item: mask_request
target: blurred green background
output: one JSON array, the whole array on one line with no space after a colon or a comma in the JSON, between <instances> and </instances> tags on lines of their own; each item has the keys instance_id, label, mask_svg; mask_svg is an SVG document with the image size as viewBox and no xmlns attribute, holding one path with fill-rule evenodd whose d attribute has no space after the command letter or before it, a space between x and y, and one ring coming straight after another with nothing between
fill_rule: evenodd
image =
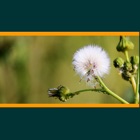
<instances>
[{"instance_id":1,"label":"blurred green background","mask_svg":"<svg viewBox=\"0 0 140 140\"><path fill-rule=\"evenodd\" d=\"M131 102L133 101L133 92L130 83L123 80L118 74L118 70L113 67L113 61L116 57L120 56L125 58L123 54L116 51L116 47L119 41L119 36L94 36L87 37L89 36L75 37L77 36L70 37L72 36L60 37L56 36L50 37L7 37L0 37L0 103L62 103L62 104L69 103L120 103L111 96L100 93L92 92L85 92L71 99L64 103L58 100L59 99L49 98L47 91L50 88L58 87L59 85L63 85L69 87L71 91L75 91L81 89L89 88L85 81L79 82L80 78L73 70L72 63L73 54L74 54L76 50L86 45L92 44L96 44L103 47L107 52L111 60L111 65L110 74L105 76L104 81L109 88L128 101ZM133 55L139 55L138 51L139 41L139 37L130 37L130 40L135 44L135 49L130 52L130 56Z\"/></svg>"}]
</instances>

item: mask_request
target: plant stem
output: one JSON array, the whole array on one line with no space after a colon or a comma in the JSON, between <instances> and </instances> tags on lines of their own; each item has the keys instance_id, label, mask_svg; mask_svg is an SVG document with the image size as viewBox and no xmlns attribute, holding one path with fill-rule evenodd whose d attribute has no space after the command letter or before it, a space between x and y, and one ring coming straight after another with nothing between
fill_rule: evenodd
<instances>
[{"instance_id":1,"label":"plant stem","mask_svg":"<svg viewBox=\"0 0 140 140\"><path fill-rule=\"evenodd\" d=\"M118 100L122 103L126 104L130 104L128 102L116 94L106 87L106 86L103 82L100 77L97 77L101 85L105 90L108 94L112 96Z\"/></svg>"},{"instance_id":2,"label":"plant stem","mask_svg":"<svg viewBox=\"0 0 140 140\"><path fill-rule=\"evenodd\" d=\"M139 103L139 67L138 65L137 77L136 86L136 90L135 103Z\"/></svg>"},{"instance_id":3,"label":"plant stem","mask_svg":"<svg viewBox=\"0 0 140 140\"><path fill-rule=\"evenodd\" d=\"M128 54L128 52L129 51L125 50L124 53L126 57L127 62L130 62Z\"/></svg>"},{"instance_id":4,"label":"plant stem","mask_svg":"<svg viewBox=\"0 0 140 140\"><path fill-rule=\"evenodd\" d=\"M136 93L136 84L135 80L133 76L132 75L130 79L134 92L135 95Z\"/></svg>"},{"instance_id":5,"label":"plant stem","mask_svg":"<svg viewBox=\"0 0 140 140\"><path fill-rule=\"evenodd\" d=\"M71 93L72 94L78 94L82 92L91 91L102 92L106 92L102 89L83 89L85 90L81 90Z\"/></svg>"},{"instance_id":6,"label":"plant stem","mask_svg":"<svg viewBox=\"0 0 140 140\"><path fill-rule=\"evenodd\" d=\"M131 76L130 81L132 85L135 96L135 103L139 103L139 93L138 93L136 84L135 80L133 76Z\"/></svg>"},{"instance_id":7,"label":"plant stem","mask_svg":"<svg viewBox=\"0 0 140 140\"><path fill-rule=\"evenodd\" d=\"M139 103L139 94L137 90L139 90L135 88L138 88L139 85L136 86L136 84L134 76L131 76L130 81L132 85L135 97L135 103ZM128 51L126 50L125 49L124 53L126 57L127 62L130 62L128 54ZM139 80L139 77L137 77L137 80ZM139 73L139 72L138 71L138 73Z\"/></svg>"},{"instance_id":8,"label":"plant stem","mask_svg":"<svg viewBox=\"0 0 140 140\"><path fill-rule=\"evenodd\" d=\"M66 98L70 98L71 96L71 98L76 95L81 94L79 93L89 91L102 92L107 92L103 89L95 89L91 88L93 89L86 89L80 90L73 92L67 94L66 97Z\"/></svg>"}]
</instances>

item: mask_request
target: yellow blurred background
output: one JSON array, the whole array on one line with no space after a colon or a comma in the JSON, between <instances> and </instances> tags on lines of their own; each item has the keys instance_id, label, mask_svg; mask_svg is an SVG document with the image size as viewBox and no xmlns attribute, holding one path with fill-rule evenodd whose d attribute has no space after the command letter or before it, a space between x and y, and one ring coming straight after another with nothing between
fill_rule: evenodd
<instances>
[{"instance_id":1,"label":"yellow blurred background","mask_svg":"<svg viewBox=\"0 0 140 140\"><path fill-rule=\"evenodd\" d=\"M96 44L104 48L104 49L108 54L111 60L111 65L110 74L105 76L104 81L109 88L128 101L133 103L133 91L131 86L129 82L125 81L118 75L118 71L113 65L113 60L119 56L125 59L124 55L116 51L116 47L119 41L119 36L72 36L61 37L55 36L51 37L45 36L47 37L7 37L0 37L0 103L60 103L64 104L69 103L120 103L111 96L100 93L92 92L85 92L70 99L67 102L63 103L57 99L52 98L48 97L48 93L47 92L49 88L53 88L62 85L69 87L71 91L76 91L82 89L91 88L83 81L79 82L80 78L73 70L72 63L73 54L80 48L86 45L92 44ZM135 36L129 38L135 44L135 49L130 52L129 56L135 55L139 55L139 37Z\"/></svg>"}]
</instances>

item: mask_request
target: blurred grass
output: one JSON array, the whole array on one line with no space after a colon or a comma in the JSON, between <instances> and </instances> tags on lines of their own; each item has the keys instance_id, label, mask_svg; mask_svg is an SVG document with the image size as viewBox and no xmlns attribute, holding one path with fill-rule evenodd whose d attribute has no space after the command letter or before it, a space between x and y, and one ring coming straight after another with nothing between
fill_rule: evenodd
<instances>
[{"instance_id":1,"label":"blurred grass","mask_svg":"<svg viewBox=\"0 0 140 140\"><path fill-rule=\"evenodd\" d=\"M107 52L111 60L111 67L110 74L105 76L104 80L107 86L112 90L122 97L131 102L132 102L133 98L133 92L130 84L122 79L118 74L118 70L113 67L113 61L116 57L120 56L124 58L123 54L116 51L116 46L119 41L119 37L112 37L108 36L102 37L98 36L88 37L53 37L0 37L0 103L63 103L53 98L49 98L47 92L48 88L58 87L60 84L69 87L71 91L75 91L80 89L89 88L83 80L80 84L79 82L80 78L73 70L72 63L72 58L75 51L80 48L86 45L92 44L96 44L103 47ZM118 101L110 96L99 93L85 92L67 101L66 103L119 103ZM138 55L139 49L139 42L138 37L130 37L131 41L135 44L135 49L128 54L132 55Z\"/></svg>"}]
</instances>

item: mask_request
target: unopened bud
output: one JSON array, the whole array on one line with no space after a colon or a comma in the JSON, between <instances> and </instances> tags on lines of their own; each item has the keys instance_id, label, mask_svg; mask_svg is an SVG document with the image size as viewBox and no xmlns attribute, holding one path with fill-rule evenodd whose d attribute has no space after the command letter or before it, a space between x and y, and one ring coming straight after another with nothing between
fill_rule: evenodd
<instances>
[{"instance_id":1,"label":"unopened bud","mask_svg":"<svg viewBox=\"0 0 140 140\"><path fill-rule=\"evenodd\" d=\"M59 85L61 86L59 86L56 88L52 88L48 90L48 93L49 97L56 97L60 99L61 101L65 102L67 100L67 96L66 95L70 93L70 91L67 87L63 86Z\"/></svg>"},{"instance_id":2,"label":"unopened bud","mask_svg":"<svg viewBox=\"0 0 140 140\"><path fill-rule=\"evenodd\" d=\"M132 69L132 64L129 62L125 62L124 65L124 69L128 71L131 71Z\"/></svg>"},{"instance_id":3,"label":"unopened bud","mask_svg":"<svg viewBox=\"0 0 140 140\"><path fill-rule=\"evenodd\" d=\"M59 92L61 95L65 95L69 93L70 93L70 91L67 87L63 86L59 86L58 88Z\"/></svg>"},{"instance_id":4,"label":"unopened bud","mask_svg":"<svg viewBox=\"0 0 140 140\"><path fill-rule=\"evenodd\" d=\"M134 49L134 44L127 38L123 36L120 36L120 40L116 48L118 50L116 51L123 52L126 50L129 50Z\"/></svg>"},{"instance_id":5,"label":"unopened bud","mask_svg":"<svg viewBox=\"0 0 140 140\"><path fill-rule=\"evenodd\" d=\"M113 63L116 68L119 68L123 67L124 63L124 60L120 57L116 58L113 62Z\"/></svg>"},{"instance_id":6,"label":"unopened bud","mask_svg":"<svg viewBox=\"0 0 140 140\"><path fill-rule=\"evenodd\" d=\"M130 61L132 65L134 75L135 73L136 75L138 68L139 60L139 56L131 56Z\"/></svg>"},{"instance_id":7,"label":"unopened bud","mask_svg":"<svg viewBox=\"0 0 140 140\"><path fill-rule=\"evenodd\" d=\"M131 56L130 61L132 64L132 65L136 65L139 64L139 56Z\"/></svg>"}]
</instances>

